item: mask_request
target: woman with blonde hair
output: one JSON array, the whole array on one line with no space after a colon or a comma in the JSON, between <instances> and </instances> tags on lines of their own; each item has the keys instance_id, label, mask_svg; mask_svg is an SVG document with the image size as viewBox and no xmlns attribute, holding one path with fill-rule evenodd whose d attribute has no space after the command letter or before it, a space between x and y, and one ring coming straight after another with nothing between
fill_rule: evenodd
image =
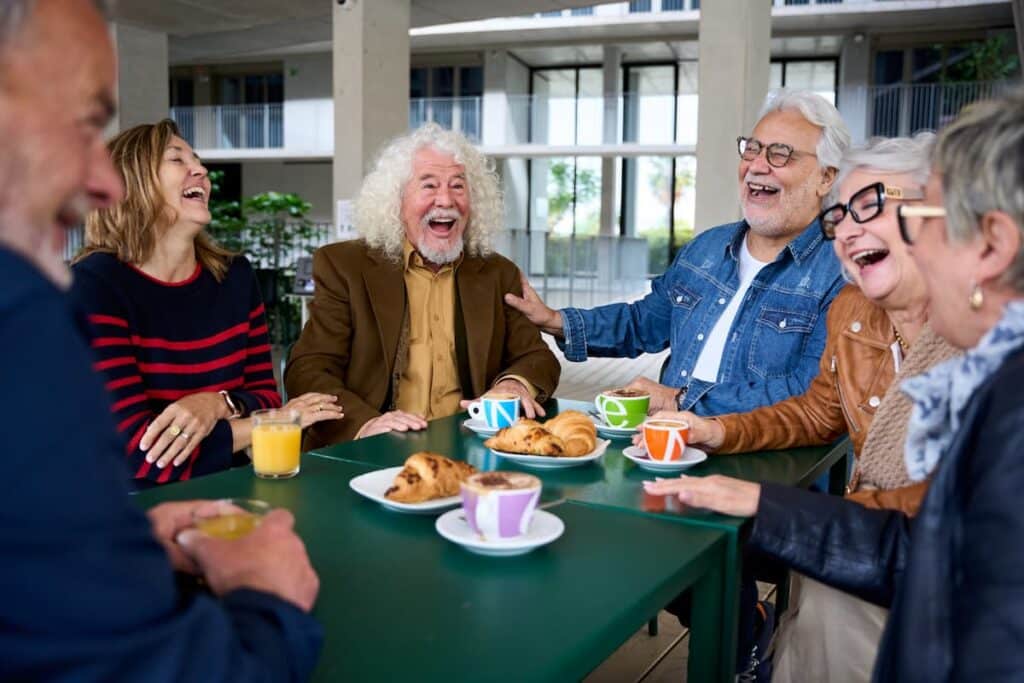
<instances>
[{"instance_id":1,"label":"woman with blonde hair","mask_svg":"<svg viewBox=\"0 0 1024 683\"><path fill-rule=\"evenodd\" d=\"M203 230L212 218L208 206L211 187L207 171L171 120L137 126L119 134L109 144L113 162L125 181L125 201L89 215L86 225L86 245L74 264L73 299L86 319L97 368L106 381L118 432L124 436L126 460L138 487L181 480L222 470L247 461L240 452L251 443L251 412L282 405L273 374L265 311L249 261L218 246ZM310 393L291 400L285 407L301 413L303 425L343 416L334 396Z\"/></svg>"}]
</instances>

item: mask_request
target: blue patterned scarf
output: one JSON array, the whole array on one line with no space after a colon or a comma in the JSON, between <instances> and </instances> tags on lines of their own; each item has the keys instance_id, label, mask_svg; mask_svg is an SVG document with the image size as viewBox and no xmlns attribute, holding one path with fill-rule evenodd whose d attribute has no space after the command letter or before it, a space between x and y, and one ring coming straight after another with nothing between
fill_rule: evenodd
<instances>
[{"instance_id":1,"label":"blue patterned scarf","mask_svg":"<svg viewBox=\"0 0 1024 683\"><path fill-rule=\"evenodd\" d=\"M1007 305L999 322L983 336L977 345L962 355L937 365L927 372L903 381L900 388L912 399L913 406L908 427L905 451L905 460L909 477L916 481L923 480L931 473L959 430L962 411L978 387L1000 367L1009 354L1024 345L1024 301L1016 300Z\"/></svg>"}]
</instances>

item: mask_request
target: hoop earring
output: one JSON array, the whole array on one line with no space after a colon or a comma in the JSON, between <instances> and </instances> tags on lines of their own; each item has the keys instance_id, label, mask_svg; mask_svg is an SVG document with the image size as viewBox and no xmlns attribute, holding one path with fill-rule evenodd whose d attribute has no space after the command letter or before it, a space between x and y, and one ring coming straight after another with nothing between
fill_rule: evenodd
<instances>
[{"instance_id":1,"label":"hoop earring","mask_svg":"<svg viewBox=\"0 0 1024 683\"><path fill-rule=\"evenodd\" d=\"M969 304L972 310L976 311L981 309L984 302L984 295L980 285L974 282L969 299Z\"/></svg>"}]
</instances>

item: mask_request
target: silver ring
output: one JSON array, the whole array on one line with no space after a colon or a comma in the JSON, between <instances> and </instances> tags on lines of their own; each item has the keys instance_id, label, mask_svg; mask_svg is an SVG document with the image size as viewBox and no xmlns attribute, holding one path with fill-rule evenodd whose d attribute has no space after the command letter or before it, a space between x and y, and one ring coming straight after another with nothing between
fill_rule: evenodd
<instances>
[{"instance_id":1,"label":"silver ring","mask_svg":"<svg viewBox=\"0 0 1024 683\"><path fill-rule=\"evenodd\" d=\"M187 432L181 431L178 435L179 437L184 438L187 440L191 438L191 437Z\"/></svg>"}]
</instances>

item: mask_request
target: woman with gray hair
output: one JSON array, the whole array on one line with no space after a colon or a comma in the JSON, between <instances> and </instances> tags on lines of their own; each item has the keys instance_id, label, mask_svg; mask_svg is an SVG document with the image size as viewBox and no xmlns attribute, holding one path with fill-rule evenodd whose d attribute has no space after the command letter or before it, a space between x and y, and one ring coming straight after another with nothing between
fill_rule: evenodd
<instances>
[{"instance_id":1,"label":"woman with gray hair","mask_svg":"<svg viewBox=\"0 0 1024 683\"><path fill-rule=\"evenodd\" d=\"M940 134L932 159L932 175L925 187L923 205L902 205L897 213L901 235L930 292L929 323L937 334L966 352L900 384L913 403L905 447L905 465L911 480L931 482L910 534L910 519L901 511L866 509L851 502L772 484L756 484L723 477L682 478L644 484L652 495L677 495L683 503L735 515L756 517L749 544L812 577L891 610L872 677L877 681L1018 680L1023 665L1019 634L1024 631L1024 545L1024 510L1019 501L1024 475L1019 459L1024 446L1024 407L1019 389L1024 382L1024 190L1024 91L972 106Z\"/></svg>"},{"instance_id":2,"label":"woman with gray hair","mask_svg":"<svg viewBox=\"0 0 1024 683\"><path fill-rule=\"evenodd\" d=\"M880 138L846 152L840 161L835 202L821 213L822 238L830 240L850 282L833 301L828 313L828 335L818 375L805 393L752 411L705 418L689 412L662 412L657 415L686 420L690 425L690 442L715 453L737 453L831 443L844 433L849 434L857 464L847 490L848 498L868 507L899 510L915 515L926 488L910 480L901 453L911 402L894 387L900 379L918 374L957 353L927 326L928 297L924 281L900 235L896 210L920 203L929 168L928 154L934 135L925 132L913 138ZM804 680L844 682L868 679L887 611L807 578L795 576L793 584L793 605L776 641L774 681Z\"/></svg>"}]
</instances>

